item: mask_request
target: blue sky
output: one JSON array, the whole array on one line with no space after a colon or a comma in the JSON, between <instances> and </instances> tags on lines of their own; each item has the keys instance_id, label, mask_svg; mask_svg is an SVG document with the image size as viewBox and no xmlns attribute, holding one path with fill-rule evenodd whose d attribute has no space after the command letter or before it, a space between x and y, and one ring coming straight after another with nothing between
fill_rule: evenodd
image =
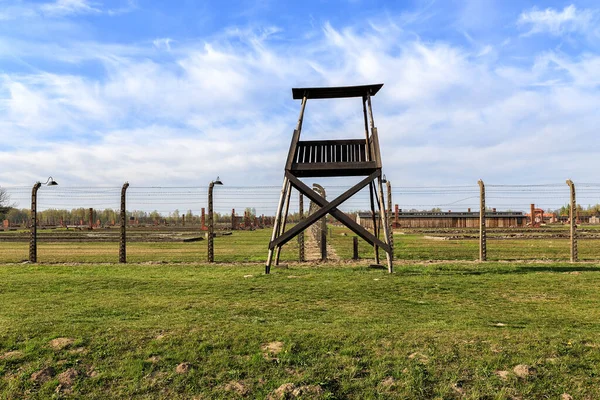
<instances>
[{"instance_id":1,"label":"blue sky","mask_svg":"<svg viewBox=\"0 0 600 400\"><path fill-rule=\"evenodd\" d=\"M284 162L300 104L291 99L291 87L385 83L383 90L374 98L375 121L379 128L385 173L397 185L475 184L480 177L491 184L563 182L567 178L583 182L598 182L597 129L600 124L600 6L595 1L350 1L314 1L292 2L266 1L99 1L83 0L21 1L0 0L0 186L28 185L49 175L69 185L121 184L127 180L133 185L205 185L218 174L231 185L276 185L281 183ZM362 137L360 101L351 99L337 102L309 101L303 135L308 138Z\"/></svg>"}]
</instances>

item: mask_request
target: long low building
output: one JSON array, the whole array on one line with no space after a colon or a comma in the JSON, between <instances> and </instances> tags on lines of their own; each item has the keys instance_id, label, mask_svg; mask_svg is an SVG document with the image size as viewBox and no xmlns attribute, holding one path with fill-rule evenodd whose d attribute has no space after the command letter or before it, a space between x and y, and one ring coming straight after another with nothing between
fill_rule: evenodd
<instances>
[{"instance_id":1,"label":"long low building","mask_svg":"<svg viewBox=\"0 0 600 400\"><path fill-rule=\"evenodd\" d=\"M392 220L394 227L401 228L478 228L480 219L479 212L427 212L404 212L392 213ZM501 212L491 211L486 213L486 227L502 227L506 228L515 227L522 227L526 225L527 221L527 217L521 212ZM372 229L373 225L372 212L359 212L357 215L357 222L365 228ZM376 217L379 218L379 213L376 213Z\"/></svg>"}]
</instances>

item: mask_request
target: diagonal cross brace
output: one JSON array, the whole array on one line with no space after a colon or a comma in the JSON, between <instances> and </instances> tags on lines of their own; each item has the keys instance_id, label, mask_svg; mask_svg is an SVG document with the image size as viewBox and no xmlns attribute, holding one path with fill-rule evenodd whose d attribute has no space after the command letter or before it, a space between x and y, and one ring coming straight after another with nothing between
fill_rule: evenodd
<instances>
[{"instance_id":1,"label":"diagonal cross brace","mask_svg":"<svg viewBox=\"0 0 600 400\"><path fill-rule=\"evenodd\" d=\"M272 242L270 248L283 245L304 230L341 204L350 197L355 194L377 177L377 172L374 172L368 177L364 179L360 182L329 203L318 194L319 198L323 199L327 204L290 229ZM315 191L309 189L311 193Z\"/></svg>"},{"instance_id":2,"label":"diagonal cross brace","mask_svg":"<svg viewBox=\"0 0 600 400\"><path fill-rule=\"evenodd\" d=\"M341 195L333 201L329 202L315 192L292 174L286 171L286 176L294 187L320 206L322 207L307 219L296 225L291 229L270 243L269 248L271 249L276 246L280 246L286 243L316 221L328 213L333 216L371 245L376 245L389 252L389 246L350 218L344 213L335 208L360 190L380 175L380 170L376 171Z\"/></svg>"},{"instance_id":3,"label":"diagonal cross brace","mask_svg":"<svg viewBox=\"0 0 600 400\"><path fill-rule=\"evenodd\" d=\"M371 245L376 245L382 248L389 253L391 250L388 244L384 242L371 233L353 220L344 213L334 208L329 213L339 221L370 244ZM329 202L320 196L301 181L290 173L285 173L294 187L299 190L309 192L305 193L312 201L323 207L327 206ZM367 178L372 180L381 175L381 170L377 170Z\"/></svg>"}]
</instances>

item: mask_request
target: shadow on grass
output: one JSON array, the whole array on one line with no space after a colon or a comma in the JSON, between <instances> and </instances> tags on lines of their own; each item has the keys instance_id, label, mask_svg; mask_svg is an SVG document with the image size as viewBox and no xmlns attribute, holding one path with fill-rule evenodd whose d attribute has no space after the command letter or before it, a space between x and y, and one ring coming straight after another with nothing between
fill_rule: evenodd
<instances>
[{"instance_id":1,"label":"shadow on grass","mask_svg":"<svg viewBox=\"0 0 600 400\"><path fill-rule=\"evenodd\" d=\"M518 272L557 272L561 273L572 272L595 272L600 271L600 266L579 266L575 265L563 266L534 265L532 266L520 266L516 267Z\"/></svg>"},{"instance_id":2,"label":"shadow on grass","mask_svg":"<svg viewBox=\"0 0 600 400\"><path fill-rule=\"evenodd\" d=\"M405 268L397 268L395 273L399 275L411 276L422 275L495 275L524 274L544 272L565 273L600 272L600 263L598 266L584 265L513 265L488 265L483 264L476 267L470 268L466 268L455 265L451 267L435 266L429 266L418 268L411 267Z\"/></svg>"}]
</instances>

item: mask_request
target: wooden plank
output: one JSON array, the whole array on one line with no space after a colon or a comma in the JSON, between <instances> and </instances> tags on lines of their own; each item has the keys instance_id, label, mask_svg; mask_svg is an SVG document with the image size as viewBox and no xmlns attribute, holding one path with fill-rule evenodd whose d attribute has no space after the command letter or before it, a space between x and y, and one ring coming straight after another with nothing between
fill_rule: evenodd
<instances>
[{"instance_id":1,"label":"wooden plank","mask_svg":"<svg viewBox=\"0 0 600 400\"><path fill-rule=\"evenodd\" d=\"M384 84L372 84L370 85L351 86L329 87L296 88L292 88L293 99L301 99L305 97L309 99L346 98L351 97L363 97L368 94L374 97Z\"/></svg>"},{"instance_id":2,"label":"wooden plank","mask_svg":"<svg viewBox=\"0 0 600 400\"><path fill-rule=\"evenodd\" d=\"M298 119L296 128L293 134L287 161L285 169L288 170L291 166L296 156L297 149L303 121L305 109L306 108L307 98L303 96L302 101L301 108Z\"/></svg>"},{"instance_id":3,"label":"wooden plank","mask_svg":"<svg viewBox=\"0 0 600 400\"><path fill-rule=\"evenodd\" d=\"M382 168L382 162L381 158L379 142L378 137L378 133L377 128L373 128L373 135L372 133L373 139L373 148L375 155L375 160L374 160L377 164L377 168Z\"/></svg>"},{"instance_id":4,"label":"wooden plank","mask_svg":"<svg viewBox=\"0 0 600 400\"><path fill-rule=\"evenodd\" d=\"M364 125L365 129L366 147L366 152L367 156L366 161L370 161L370 150L369 131L368 118L367 114L366 103L367 99L364 95L362 100L363 104L363 109Z\"/></svg>"},{"instance_id":5,"label":"wooden plank","mask_svg":"<svg viewBox=\"0 0 600 400\"><path fill-rule=\"evenodd\" d=\"M367 168L363 169L359 169L339 170L334 169L328 170L296 170L292 169L291 172L296 176L301 178L332 177L350 177L355 176L359 177L363 176L367 176L376 170L376 168Z\"/></svg>"},{"instance_id":6,"label":"wooden plank","mask_svg":"<svg viewBox=\"0 0 600 400\"><path fill-rule=\"evenodd\" d=\"M290 147L287 160L285 169L287 170L291 169L292 165L293 165L297 150L300 133L298 130L294 130Z\"/></svg>"},{"instance_id":7,"label":"wooden plank","mask_svg":"<svg viewBox=\"0 0 600 400\"><path fill-rule=\"evenodd\" d=\"M365 139L336 139L334 140L303 140L299 142L299 145L318 145L327 146L341 144L348 144L352 145L356 144L361 145L365 145Z\"/></svg>"},{"instance_id":8,"label":"wooden plank","mask_svg":"<svg viewBox=\"0 0 600 400\"><path fill-rule=\"evenodd\" d=\"M371 161L369 162L346 162L324 163L312 162L314 163L292 163L292 166L290 170L294 171L311 170L341 170L364 169L368 169L377 168L377 162Z\"/></svg>"}]
</instances>

